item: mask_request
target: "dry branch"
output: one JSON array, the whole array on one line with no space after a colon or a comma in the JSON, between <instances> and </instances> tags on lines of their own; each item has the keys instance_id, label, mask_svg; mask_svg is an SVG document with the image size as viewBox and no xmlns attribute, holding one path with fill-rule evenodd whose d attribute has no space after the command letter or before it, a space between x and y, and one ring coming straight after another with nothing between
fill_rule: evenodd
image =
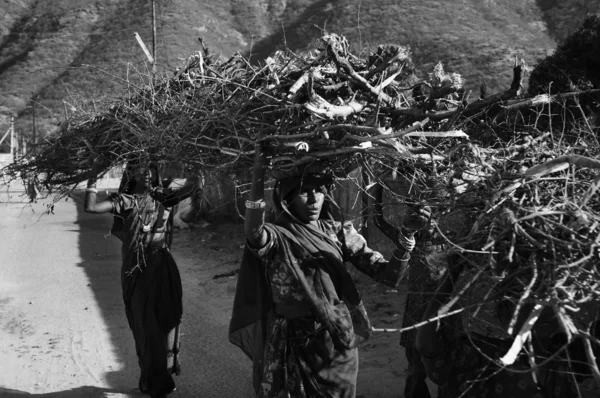
<instances>
[{"instance_id":1,"label":"dry branch","mask_svg":"<svg viewBox=\"0 0 600 398\"><path fill-rule=\"evenodd\" d=\"M491 276L507 283L493 295L519 303L515 315L529 304L547 303L572 336L585 336L586 330L577 329L583 303L600 304L600 286L597 260L600 253L600 176L599 145L596 136L562 140L554 146L553 132L541 132L524 125L531 136L514 133L510 142L493 140L488 144L467 141L478 130L502 128L496 120L487 125L472 123L472 115L494 106L508 111L582 94L572 93L510 101L519 95L525 68L522 62L514 64L512 84L504 91L469 102L459 75L445 72L439 63L428 76L414 83L415 70L406 47L383 45L363 59L350 53L345 38L329 34L322 39L323 47L301 57L289 51L275 53L264 65L252 65L239 54L227 60L215 58L206 50L192 55L172 77L157 78L151 87L136 87L119 101L107 105L102 112L89 111L83 106L37 149L36 156L25 157L2 171L11 178L35 178L63 194L88 177L89 159L101 155L107 168L144 156L156 161L182 161L214 173L243 174L253 162L255 142L264 142L272 172L286 172L306 163L319 162L344 175L359 165L375 184L381 175L403 175L425 193L420 200L432 207L436 216L434 238L474 275ZM522 331L521 340L514 344L517 354L528 336L535 339L535 329ZM390 236L394 234L382 220L382 208L376 208L376 221ZM458 217L450 231L441 227L444 218Z\"/></svg>"},{"instance_id":2,"label":"dry branch","mask_svg":"<svg viewBox=\"0 0 600 398\"><path fill-rule=\"evenodd\" d=\"M424 130L417 138L423 140L429 137L465 137L457 133L439 133L439 125L424 117L403 116L384 112L381 103L400 109L412 109L423 115L441 111L439 99L453 101L461 80L457 74L446 74L440 64L420 83L433 91L429 100L423 103L398 89L415 71L407 48L393 45L380 46L364 59L350 54L345 38L332 34L322 37L323 48L303 57L289 52L278 52L269 57L264 65L251 65L240 53L227 60L215 58L205 50L189 57L171 77L156 78L150 87L134 87L119 101L108 104L101 112L88 110L83 106L39 147L36 158L27 157L4 171L15 179L22 175L44 175L46 184L66 189L87 177L88 160L97 156L104 157L106 169L143 155L158 161L181 161L199 165L206 170L233 173L246 169L252 161L254 142L264 140L278 167L284 168L326 158L330 167L344 169L348 159L357 153L378 159L388 158L391 164L399 161L418 162L431 150L410 138L409 133ZM307 153L284 143L306 141Z\"/></svg>"}]
</instances>

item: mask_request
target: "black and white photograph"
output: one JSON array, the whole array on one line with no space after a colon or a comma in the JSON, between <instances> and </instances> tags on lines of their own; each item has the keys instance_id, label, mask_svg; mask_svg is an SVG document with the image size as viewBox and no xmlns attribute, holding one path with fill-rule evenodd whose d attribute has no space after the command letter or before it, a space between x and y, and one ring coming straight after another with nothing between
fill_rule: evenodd
<instances>
[{"instance_id":1,"label":"black and white photograph","mask_svg":"<svg viewBox=\"0 0 600 398\"><path fill-rule=\"evenodd\" d=\"M600 398L600 0L0 0L0 398Z\"/></svg>"}]
</instances>

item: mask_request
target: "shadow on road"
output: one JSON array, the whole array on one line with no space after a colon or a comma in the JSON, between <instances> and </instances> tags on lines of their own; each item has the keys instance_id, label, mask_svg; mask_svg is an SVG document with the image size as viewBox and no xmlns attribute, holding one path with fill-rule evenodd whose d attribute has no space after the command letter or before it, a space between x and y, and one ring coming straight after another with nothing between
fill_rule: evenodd
<instances>
[{"instance_id":1,"label":"shadow on road","mask_svg":"<svg viewBox=\"0 0 600 398\"><path fill-rule=\"evenodd\" d=\"M0 387L0 397L5 398L39 397L40 398L84 398L109 397L119 392L114 390L103 388L87 386L56 392L48 393L34 394L11 389L7 389Z\"/></svg>"},{"instance_id":2,"label":"shadow on road","mask_svg":"<svg viewBox=\"0 0 600 398\"><path fill-rule=\"evenodd\" d=\"M227 340L227 331L236 279L222 278L215 282L211 277L222 272L225 265L227 272L238 267L241 239L237 238L227 228L223 229L213 226L214 230L176 232L174 254L183 279L184 299L184 317L182 327L182 376L176 378L177 392L174 396L188 397L203 396L236 397L243 398L252 396L250 360ZM82 396L68 391L63 395L47 395L52 396L77 396L99 398L116 393L131 396L141 396L137 387L139 372L133 337L127 323L121 291L120 272L121 262L120 241L109 234L113 219L111 214L98 215L85 213L83 209L83 193L72 198L77 204L77 218L76 223L81 261L77 266L84 268L110 338L110 349L114 350L109 357L118 360L115 369L107 369L103 375L108 390L85 390ZM239 231L239 226L233 226L234 230Z\"/></svg>"},{"instance_id":3,"label":"shadow on road","mask_svg":"<svg viewBox=\"0 0 600 398\"><path fill-rule=\"evenodd\" d=\"M127 323L122 296L120 277L121 259L120 249L121 245L120 241L109 233L113 220L112 214L87 214L83 208L83 193L76 193L71 199L76 203L77 213L76 223L79 231L78 243L81 262L76 265L83 268L89 280L89 287L94 294L106 328L110 336L110 346L113 351L109 356L117 360L118 364L117 369L109 370L103 375L111 389L118 389L123 394L129 394L137 385L139 374L133 338ZM104 391L91 391L79 396L102 397L105 395L93 395ZM99 200L105 199L107 193L99 193Z\"/></svg>"}]
</instances>

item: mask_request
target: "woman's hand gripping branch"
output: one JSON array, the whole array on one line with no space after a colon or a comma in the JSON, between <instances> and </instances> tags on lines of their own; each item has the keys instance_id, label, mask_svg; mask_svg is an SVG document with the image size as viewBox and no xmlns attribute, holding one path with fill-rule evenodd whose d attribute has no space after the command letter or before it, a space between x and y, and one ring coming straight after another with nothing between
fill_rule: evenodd
<instances>
[{"instance_id":1,"label":"woman's hand gripping branch","mask_svg":"<svg viewBox=\"0 0 600 398\"><path fill-rule=\"evenodd\" d=\"M414 236L417 232L430 226L431 220L431 209L427 206L419 204L407 204L407 210L404 217L402 226L398 235L398 243L403 246L406 250L411 251L414 249L416 243Z\"/></svg>"},{"instance_id":2,"label":"woman's hand gripping branch","mask_svg":"<svg viewBox=\"0 0 600 398\"><path fill-rule=\"evenodd\" d=\"M374 223L382 232L396 244L397 248L392 255L392 259L388 263L385 269L382 271L379 279L389 286L395 287L407 274L412 251L414 250L416 243L414 236L416 232L428 226L431 218L431 211L428 206L413 205L409 205L401 227L399 228L390 224L384 217L382 204L383 196L383 187L381 183L378 183L373 186L372 191L375 202L374 207Z\"/></svg>"},{"instance_id":3,"label":"woman's hand gripping branch","mask_svg":"<svg viewBox=\"0 0 600 398\"><path fill-rule=\"evenodd\" d=\"M268 166L268 162L264 150L264 144L259 140L255 146L255 159L253 175L249 198L246 202L245 223L245 236L250 247L257 248L263 247L267 240L267 233L264 229L266 203L264 199L264 182L266 170Z\"/></svg>"},{"instance_id":4,"label":"woman's hand gripping branch","mask_svg":"<svg viewBox=\"0 0 600 398\"><path fill-rule=\"evenodd\" d=\"M378 183L373 186L373 194L375 202L374 207L374 223L386 236L395 242L399 249L402 249L407 252L411 252L414 248L416 243L414 236L418 231L428 227L431 221L431 209L427 206L416 204L408 204L402 227L398 228L392 225L384 218L382 205L383 195L383 187L381 183Z\"/></svg>"}]
</instances>

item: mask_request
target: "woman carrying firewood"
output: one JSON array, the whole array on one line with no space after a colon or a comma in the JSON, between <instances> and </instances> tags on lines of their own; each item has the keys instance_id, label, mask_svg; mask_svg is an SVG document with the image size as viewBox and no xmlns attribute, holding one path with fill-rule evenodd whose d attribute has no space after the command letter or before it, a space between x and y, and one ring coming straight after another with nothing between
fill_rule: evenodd
<instances>
[{"instance_id":1,"label":"woman carrying firewood","mask_svg":"<svg viewBox=\"0 0 600 398\"><path fill-rule=\"evenodd\" d=\"M365 274L386 285L395 287L403 276L414 245L413 232L426 226L429 220L429 208L415 208L405 219L403 229L410 238L402 234L397 243L398 248L389 262L381 254L368 248L365 240L354 228L352 224L334 221L332 215L335 204L330 195L334 177L325 170L312 166L299 168L297 172L277 180L273 197L277 213L274 223L265 223L264 178L266 166L266 158L260 144L256 148L254 176L246 211L245 230L247 243L238 281L230 330L230 341L241 348L253 361L253 383L258 397L323 397L348 398L355 397L358 368L358 344L370 336L371 328L366 312L355 285L344 263L348 261Z\"/></svg>"},{"instance_id":2,"label":"woman carrying firewood","mask_svg":"<svg viewBox=\"0 0 600 398\"><path fill-rule=\"evenodd\" d=\"M179 326L182 315L182 287L178 268L169 250L170 243L169 232L170 209L182 200L192 195L199 187L188 179L185 184L174 188L163 188L157 166L144 160L129 163L124 173L119 192L102 201L97 200L96 180L103 163L94 161L87 186L84 206L86 212L95 214L113 212L114 222L111 232L122 241L122 264L121 279L127 319L134 336L140 369L139 390L153 397L165 397L176 389L172 374L179 374L179 365L177 356L179 349Z\"/></svg>"},{"instance_id":3,"label":"woman carrying firewood","mask_svg":"<svg viewBox=\"0 0 600 398\"><path fill-rule=\"evenodd\" d=\"M436 288L436 280L439 276L441 270L431 266L426 260L426 256L431 250L433 234L433 224L429 228L425 228L417 232L415 236L417 241L411 256L408 272L405 278L408 282L408 289L403 313L402 328L409 328L420 322L423 314L432 295ZM411 329L402 333L400 337L400 345L404 347L405 355L408 364L404 389L404 398L432 398L426 382L427 376L422 362L420 353L415 349L416 329ZM374 224L388 237L392 239L399 235L399 231L384 218L383 201L384 184L380 182L373 185L371 191L374 201ZM404 179L401 186L401 195L408 199L421 199L417 193L412 182ZM385 180L388 176L382 175L379 180Z\"/></svg>"}]
</instances>

